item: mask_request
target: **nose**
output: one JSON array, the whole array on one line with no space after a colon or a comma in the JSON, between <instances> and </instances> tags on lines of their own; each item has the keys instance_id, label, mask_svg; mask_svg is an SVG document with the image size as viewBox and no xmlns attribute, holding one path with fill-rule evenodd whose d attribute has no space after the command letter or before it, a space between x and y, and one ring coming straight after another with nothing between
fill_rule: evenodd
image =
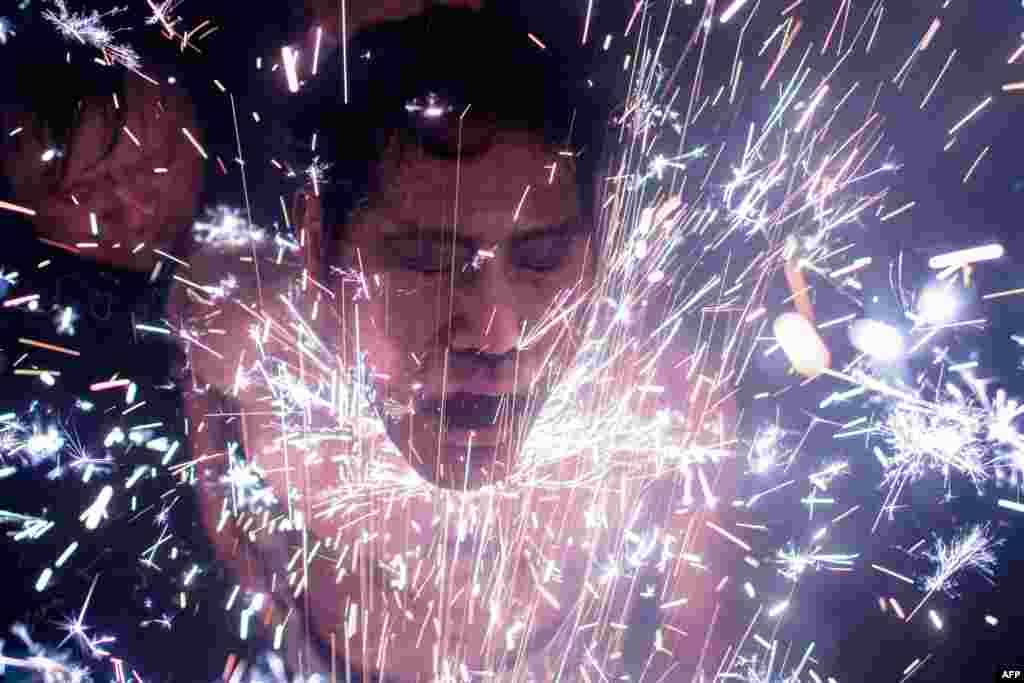
<instances>
[{"instance_id":1,"label":"nose","mask_svg":"<svg viewBox=\"0 0 1024 683\"><path fill-rule=\"evenodd\" d=\"M449 343L452 348L458 350L473 350L494 356L503 356L517 350L522 332L521 327L524 317L519 310L521 303L515 300L513 284L509 279L501 259L494 259L485 262L476 267L470 267L457 278L452 295L452 316L450 322Z\"/></svg>"}]
</instances>

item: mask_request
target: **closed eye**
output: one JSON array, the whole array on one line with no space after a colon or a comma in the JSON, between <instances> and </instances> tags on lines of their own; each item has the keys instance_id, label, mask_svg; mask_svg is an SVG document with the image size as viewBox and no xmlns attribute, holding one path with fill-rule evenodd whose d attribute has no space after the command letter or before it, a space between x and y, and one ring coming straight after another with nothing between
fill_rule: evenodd
<instances>
[{"instance_id":1,"label":"closed eye","mask_svg":"<svg viewBox=\"0 0 1024 683\"><path fill-rule=\"evenodd\" d=\"M563 233L552 233L534 237L530 237L512 242L508 248L509 257L515 266L538 272L546 272L555 270L562 266L571 252L575 235Z\"/></svg>"},{"instance_id":2,"label":"closed eye","mask_svg":"<svg viewBox=\"0 0 1024 683\"><path fill-rule=\"evenodd\" d=\"M428 230L404 235L386 236L383 241L385 257L397 268L429 275L447 272L454 267L457 272L461 272L471 264L476 264L478 257L485 254L478 250L478 241L462 237L454 238L443 231ZM573 221L564 224L518 234L509 239L503 248L497 244L486 251L491 254L498 250L503 250L513 267L536 272L548 272L556 270L563 266L571 252L576 239L591 232L583 224Z\"/></svg>"},{"instance_id":3,"label":"closed eye","mask_svg":"<svg viewBox=\"0 0 1024 683\"><path fill-rule=\"evenodd\" d=\"M408 237L388 241L388 248L395 263L400 268L425 274L436 274L448 271L452 266L453 248L451 244L437 240ZM466 259L465 248L456 244L457 256L456 266Z\"/></svg>"}]
</instances>

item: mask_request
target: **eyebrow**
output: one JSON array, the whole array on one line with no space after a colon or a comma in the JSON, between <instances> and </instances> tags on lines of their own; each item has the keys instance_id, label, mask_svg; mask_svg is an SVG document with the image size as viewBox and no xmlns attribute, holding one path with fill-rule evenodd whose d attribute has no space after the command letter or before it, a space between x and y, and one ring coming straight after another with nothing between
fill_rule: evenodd
<instances>
[{"instance_id":1,"label":"eyebrow","mask_svg":"<svg viewBox=\"0 0 1024 683\"><path fill-rule=\"evenodd\" d=\"M398 240L412 237L428 239L437 242L454 242L460 246L468 248L472 248L481 244L482 240L455 233L449 228L422 226L412 222L404 222L396 225L396 229L385 232L382 237L387 240ZM593 228L588 222L575 218L556 225L543 225L515 232L507 241L516 243L556 236L568 236L592 232Z\"/></svg>"}]
</instances>

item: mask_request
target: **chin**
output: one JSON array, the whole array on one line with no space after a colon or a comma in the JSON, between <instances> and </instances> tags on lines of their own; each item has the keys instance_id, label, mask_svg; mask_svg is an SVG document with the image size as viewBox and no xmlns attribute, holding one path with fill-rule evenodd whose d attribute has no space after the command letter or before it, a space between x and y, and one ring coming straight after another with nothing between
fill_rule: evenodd
<instances>
[{"instance_id":1,"label":"chin","mask_svg":"<svg viewBox=\"0 0 1024 683\"><path fill-rule=\"evenodd\" d=\"M507 445L501 445L495 448L439 447L436 434L419 432L413 439L409 438L410 428L407 419L387 424L386 430L390 439L410 467L426 482L438 488L456 491L473 491L501 483L507 479L515 460L516 450Z\"/></svg>"},{"instance_id":2,"label":"chin","mask_svg":"<svg viewBox=\"0 0 1024 683\"><path fill-rule=\"evenodd\" d=\"M463 453L441 452L432 456L423 457L423 450L418 449L419 459L406 445L398 447L403 456L413 469L427 482L438 488L456 491L474 491L501 483L506 480L511 469L509 465L510 458L499 449L482 449L476 452ZM432 450L437 450L435 445Z\"/></svg>"},{"instance_id":3,"label":"chin","mask_svg":"<svg viewBox=\"0 0 1024 683\"><path fill-rule=\"evenodd\" d=\"M426 482L437 488L455 491L474 491L504 483L514 471L519 458L522 442L513 435L519 433L528 434L543 401L538 401L523 419L527 422L519 427L488 434L485 429L478 437L479 441L472 445L449 445L444 442L437 421L416 414L388 417L378 404L377 410L389 439L410 467Z\"/></svg>"}]
</instances>

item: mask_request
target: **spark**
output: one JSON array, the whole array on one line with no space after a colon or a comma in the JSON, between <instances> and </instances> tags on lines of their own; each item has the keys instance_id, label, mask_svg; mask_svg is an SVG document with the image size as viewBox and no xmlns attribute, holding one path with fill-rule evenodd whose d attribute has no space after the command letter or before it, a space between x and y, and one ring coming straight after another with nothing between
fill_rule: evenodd
<instances>
[{"instance_id":1,"label":"spark","mask_svg":"<svg viewBox=\"0 0 1024 683\"><path fill-rule=\"evenodd\" d=\"M107 518L108 514L108 507L114 495L114 491L112 487L108 485L103 487L96 499L82 514L80 518L85 524L86 528L90 530L95 530L99 525L102 520Z\"/></svg>"},{"instance_id":2,"label":"spark","mask_svg":"<svg viewBox=\"0 0 1024 683\"><path fill-rule=\"evenodd\" d=\"M192 230L194 240L198 243L206 245L218 250L232 250L250 247L252 243L261 244L266 238L266 231L258 226L252 225L242 215L242 210L222 205L205 209L206 219L194 222Z\"/></svg>"},{"instance_id":3,"label":"spark","mask_svg":"<svg viewBox=\"0 0 1024 683\"><path fill-rule=\"evenodd\" d=\"M905 677L908 676L915 671L918 670L923 663L920 658L915 658L903 671L902 673Z\"/></svg>"},{"instance_id":4,"label":"spark","mask_svg":"<svg viewBox=\"0 0 1024 683\"><path fill-rule=\"evenodd\" d=\"M991 146L986 146L968 169L963 178L962 183L966 184L973 174L975 170L982 160L988 153L990 150Z\"/></svg>"},{"instance_id":5,"label":"spark","mask_svg":"<svg viewBox=\"0 0 1024 683\"><path fill-rule=\"evenodd\" d=\"M1009 64L1013 64L1024 52L1024 43L1023 43L1012 53L1007 62Z\"/></svg>"},{"instance_id":6,"label":"spark","mask_svg":"<svg viewBox=\"0 0 1024 683\"><path fill-rule=\"evenodd\" d=\"M43 18L52 24L62 36L70 40L74 40L84 45L89 45L101 51L105 57L132 70L137 70L140 65L139 55L129 45L121 44L115 41L115 32L105 27L103 20L120 12L116 9L103 13L94 10L88 14L73 13L68 10L66 0L47 0L54 9L45 9L42 13Z\"/></svg>"},{"instance_id":7,"label":"spark","mask_svg":"<svg viewBox=\"0 0 1024 683\"><path fill-rule=\"evenodd\" d=\"M906 621L910 621L933 593L941 591L952 597L957 597L962 572L973 570L989 580L994 576L997 559L993 550L1003 544L1003 539L995 539L991 537L988 525L977 525L968 530L963 528L948 544L943 538L936 538L932 548L923 555L935 566L933 572L921 579L921 585L928 593L907 617Z\"/></svg>"},{"instance_id":8,"label":"spark","mask_svg":"<svg viewBox=\"0 0 1024 683\"><path fill-rule=\"evenodd\" d=\"M13 27L13 23L8 18L0 16L0 46L6 45L9 39L17 34Z\"/></svg>"},{"instance_id":9,"label":"spark","mask_svg":"<svg viewBox=\"0 0 1024 683\"><path fill-rule=\"evenodd\" d=\"M54 425L44 429L34 428L25 440L16 440L7 451L7 455L14 455L22 451L26 452L30 458L30 463L34 465L54 457L64 446L66 442L62 433ZM9 423L2 432L16 434L20 431L23 435L28 431L25 427L16 423Z\"/></svg>"},{"instance_id":10,"label":"spark","mask_svg":"<svg viewBox=\"0 0 1024 683\"><path fill-rule=\"evenodd\" d=\"M325 181L327 177L327 173L331 167L329 163L321 161L319 157L315 157L309 166L305 169L305 174L309 181L313 189L314 196L319 196L320 192L319 188Z\"/></svg>"},{"instance_id":11,"label":"spark","mask_svg":"<svg viewBox=\"0 0 1024 683\"><path fill-rule=\"evenodd\" d=\"M209 158L206 152L198 141L188 129L182 126L181 130L184 135L202 157L204 160L208 160Z\"/></svg>"},{"instance_id":12,"label":"spark","mask_svg":"<svg viewBox=\"0 0 1024 683\"><path fill-rule=\"evenodd\" d=\"M746 543L737 537L711 521L706 521L707 526L726 538L747 552L751 552L751 547Z\"/></svg>"},{"instance_id":13,"label":"spark","mask_svg":"<svg viewBox=\"0 0 1024 683\"><path fill-rule=\"evenodd\" d=\"M903 213L911 208L916 205L916 201L911 201L880 218L880 222L885 222Z\"/></svg>"},{"instance_id":14,"label":"spark","mask_svg":"<svg viewBox=\"0 0 1024 683\"><path fill-rule=\"evenodd\" d=\"M288 46L282 46L281 51L282 61L284 65L288 88L289 92L294 93L298 92L300 86L297 70L298 66L299 52Z\"/></svg>"},{"instance_id":15,"label":"spark","mask_svg":"<svg viewBox=\"0 0 1024 683\"><path fill-rule=\"evenodd\" d=\"M74 350L40 341L24 338L19 338L18 342L25 345L37 348L56 352L76 357L82 356L80 352Z\"/></svg>"},{"instance_id":16,"label":"spark","mask_svg":"<svg viewBox=\"0 0 1024 683\"><path fill-rule=\"evenodd\" d=\"M131 380L125 379L117 379L103 382L95 383L90 386L90 391L96 392L119 388L123 388L127 387L132 383Z\"/></svg>"},{"instance_id":17,"label":"spark","mask_svg":"<svg viewBox=\"0 0 1024 683\"><path fill-rule=\"evenodd\" d=\"M747 4L748 0L734 0L723 12L720 17L720 21L722 24L726 24Z\"/></svg>"},{"instance_id":18,"label":"spark","mask_svg":"<svg viewBox=\"0 0 1024 683\"><path fill-rule=\"evenodd\" d=\"M76 311L71 306L66 306L56 314L55 319L58 334L65 335L74 335L76 330L75 325L79 317Z\"/></svg>"},{"instance_id":19,"label":"spark","mask_svg":"<svg viewBox=\"0 0 1024 683\"><path fill-rule=\"evenodd\" d=\"M513 223L517 222L522 208L529 192L532 186L527 185L524 190L516 207L513 218Z\"/></svg>"},{"instance_id":20,"label":"spark","mask_svg":"<svg viewBox=\"0 0 1024 683\"><path fill-rule=\"evenodd\" d=\"M933 325L945 323L955 317L960 302L948 286L932 286L924 290L919 297L917 317L923 323Z\"/></svg>"},{"instance_id":21,"label":"spark","mask_svg":"<svg viewBox=\"0 0 1024 683\"><path fill-rule=\"evenodd\" d=\"M985 300L995 299L1010 296L1014 296L1024 294L1024 288L1014 288L1016 289L1007 290L985 294L982 298Z\"/></svg>"},{"instance_id":22,"label":"spark","mask_svg":"<svg viewBox=\"0 0 1024 683\"><path fill-rule=\"evenodd\" d=\"M943 67L923 99L919 107L922 111L926 107L928 102L931 98L939 84L952 62L958 50L952 50Z\"/></svg>"},{"instance_id":23,"label":"spark","mask_svg":"<svg viewBox=\"0 0 1024 683\"><path fill-rule=\"evenodd\" d=\"M850 327L850 335L851 341L858 350L882 362L891 362L903 356L906 351L906 347L903 335L895 327L879 321L868 319L861 319L854 322Z\"/></svg>"},{"instance_id":24,"label":"spark","mask_svg":"<svg viewBox=\"0 0 1024 683\"><path fill-rule=\"evenodd\" d=\"M527 36L530 40L542 50L546 50L547 48L545 44L536 36L532 33L528 33Z\"/></svg>"},{"instance_id":25,"label":"spark","mask_svg":"<svg viewBox=\"0 0 1024 683\"><path fill-rule=\"evenodd\" d=\"M1002 544L1002 540L990 539L988 525L977 525L968 530L963 530L948 544L941 539L936 539L932 550L924 554L935 566L935 570L922 581L924 586L929 592L942 591L955 598L958 585L958 574L968 569L973 569L990 579L995 571L995 554L993 550Z\"/></svg>"},{"instance_id":26,"label":"spark","mask_svg":"<svg viewBox=\"0 0 1024 683\"><path fill-rule=\"evenodd\" d=\"M1003 246L999 244L988 245L950 252L932 257L929 261L929 267L937 270L941 270L952 267L960 267L980 262L998 259L1003 257L1005 253Z\"/></svg>"},{"instance_id":27,"label":"spark","mask_svg":"<svg viewBox=\"0 0 1024 683\"><path fill-rule=\"evenodd\" d=\"M427 119L437 119L447 114L451 113L454 109L453 105L445 102L437 95L433 93L429 93L425 98L415 98L405 104L405 110L411 113L418 113L423 117Z\"/></svg>"},{"instance_id":28,"label":"spark","mask_svg":"<svg viewBox=\"0 0 1024 683\"><path fill-rule=\"evenodd\" d=\"M30 208L29 208L8 202L0 200L0 209L7 210L29 216L36 216L36 211Z\"/></svg>"},{"instance_id":29,"label":"spark","mask_svg":"<svg viewBox=\"0 0 1024 683\"><path fill-rule=\"evenodd\" d=\"M320 53L323 31L322 26L317 26L314 51L313 62L311 72L313 76L317 76L318 72L319 57Z\"/></svg>"},{"instance_id":30,"label":"spark","mask_svg":"<svg viewBox=\"0 0 1024 683\"><path fill-rule=\"evenodd\" d=\"M757 474L764 474L782 464L782 441L786 435L785 431L774 425L770 426L760 431L755 438L751 454L749 458L751 471Z\"/></svg>"},{"instance_id":31,"label":"spark","mask_svg":"<svg viewBox=\"0 0 1024 683\"><path fill-rule=\"evenodd\" d=\"M783 576L792 581L796 582L803 573L809 568L816 570L824 568L837 568L844 569L852 566L859 554L836 554L820 553L820 547L815 547L805 552L800 552L790 543L786 548L777 551L777 563L784 567L778 571Z\"/></svg>"},{"instance_id":32,"label":"spark","mask_svg":"<svg viewBox=\"0 0 1024 683\"><path fill-rule=\"evenodd\" d=\"M159 5L152 0L146 0L153 14L146 18L146 25L154 25L159 24L168 31L172 33L174 21L170 17L183 0L164 0Z\"/></svg>"},{"instance_id":33,"label":"spark","mask_svg":"<svg viewBox=\"0 0 1024 683\"><path fill-rule=\"evenodd\" d=\"M588 0L587 8L584 23L584 27L580 45L587 45L593 6L593 0Z\"/></svg>"},{"instance_id":34,"label":"spark","mask_svg":"<svg viewBox=\"0 0 1024 683\"><path fill-rule=\"evenodd\" d=\"M859 508L847 504L836 478L853 474L859 469L878 471L870 452L874 452L882 465L883 485L889 489L883 510L892 512L909 485L933 473L947 480L959 474L979 486L1006 470L1017 476L1024 470L1024 441L1015 423L1022 413L1019 402L1001 393L990 401L976 390L976 398L945 385L933 391L930 384L907 390L887 373L884 380L875 377L893 369L874 367L872 360L901 359L900 371L920 360L904 350L904 330L854 314L838 315L850 309L816 311L829 321L816 326L813 306L824 306L817 293L828 289L840 292L858 307L865 307L873 294L852 275L871 264L870 258L847 253L861 244L848 228L860 229L862 222L886 222L914 207L914 200L886 213L887 202L893 202L890 190L863 189L863 180L895 172L901 165L879 157L883 135L881 114L848 124L846 101L859 82L834 104L823 109L824 98L839 80L836 69L853 53L852 44L822 81L811 84L810 77L822 65L809 61L820 53L808 46L799 62L786 67L785 58L798 53L796 38L811 31L793 14L776 27L770 39L753 47L765 51L774 40L781 45L764 81L765 87L773 77L779 85L764 119L744 121L746 144L720 145L721 132L701 133L698 122L731 118L719 106L717 97L729 86L740 96L740 66L744 59L738 43L736 66L718 86L718 96L704 91L701 77L681 88L654 53L638 48L631 66L647 86L639 86L619 124L637 140L637 153L622 165L621 178L608 180L616 189L606 205L610 223L618 232L603 261L609 272L595 288L605 299L591 307L581 291L569 291L555 302L541 320L530 320L521 334L524 349L548 333L564 333L568 316L580 311L609 325L594 324L580 342L579 360L565 371L563 381L551 388L551 395L522 444L521 459L503 484L470 494L438 494L386 445L387 438L372 399L378 382L386 386L388 380L362 351L352 369L328 340L315 335L316 308L306 309L308 273L303 276L301 291L281 298L288 310L282 319L271 319L261 306L255 315L251 334L231 338L218 328L218 301L248 293L233 273L218 273L212 278L174 276L196 297L211 305L207 315L185 322L152 320L150 325L133 322L135 330L182 338L194 352L207 351L233 371L233 397L258 402L259 407L245 407L245 430L264 429L271 437L261 453L244 454L239 437L229 437L213 447L228 466L208 482L227 499L218 528L234 524L255 543L262 543L283 529L303 529L310 515L325 518L337 515L361 541L343 549L314 545L312 550L297 548L288 569L290 576L274 574L274 582L297 595L312 589L303 573L312 557L335 551L345 560L377 550L376 522L389 510L424 496L438 503L438 526L452 523L450 509L478 506L473 514L487 514L497 496L522 495L523 508L529 508L527 492L589 492L607 489L606 481L621 476L623 481L638 482L653 477L677 477L681 488L679 517L726 502L715 488L721 468L746 465L761 492L735 503L737 513L754 515L754 504L769 493L804 514L800 503L816 508L829 503L841 504L843 511L827 523L819 523L808 532L809 544L797 547L793 541L781 550L760 547L782 523L789 527L789 518L753 518L736 523L735 529L755 530L757 543L749 543L713 521L695 522L694 529L707 528L749 554L743 559L753 571L764 565L774 581L776 571L795 583L808 569L840 572L852 569L860 554L826 552L822 544L835 525ZM819 378L815 386L836 378L856 385L849 391L833 391L819 406L848 410L867 404L872 413L842 416L836 423L816 418L814 424L827 422L842 429L834 437L862 435L870 445L866 464L844 455L842 460L816 458L813 465L798 473L788 474L801 450L808 447L807 434L796 446L786 443L789 434L781 417L750 439L729 441L714 408L702 409L699 395L705 390L715 394L703 407L719 406L745 379L747 361L763 341L775 342L802 376ZM598 558L611 586L624 576L633 576L638 565L660 563L668 573L675 561L709 572L720 569L706 563L700 548L679 548L681 533L661 529L623 532L623 557ZM238 211L218 206L193 226L193 238L205 249L253 248L252 261L258 258L255 247L298 251L297 237L276 235L250 224ZM810 678L819 683L811 642L792 671L785 672L790 652L771 633L770 640L756 634L750 639L759 649L757 656L737 655L720 678L762 683ZM692 385L689 404L681 411L665 409L652 416L635 408L634 401L669 401L673 387L646 372L681 345L677 331L698 328L687 361L673 368ZM67 450L75 462L97 471L101 463L76 453L71 435L44 422L37 425L16 415L6 433L7 421L0 421L0 436L27 454L25 443L35 436L45 458ZM490 624L497 642L513 650L532 634L531 619L487 595L487 577L482 577L466 590L479 592L481 610L493 609L481 619L481 629ZM918 331L926 337L953 320L960 305L949 288L927 289L905 309L913 325L905 338L917 340ZM297 468L323 466L336 476L306 500L299 500L297 490L277 491L268 483L268 472L257 465L278 454L287 454L284 477L295 477ZM148 432L160 423L131 427L126 424L104 430L111 449L135 448L140 457L164 454L163 468L180 443ZM115 510L113 490L122 491L157 468L126 460L125 477L102 490L81 517L87 530L95 530ZM124 387L125 395L96 395L97 414L107 414L103 398L117 404L110 415L129 414L145 403L138 400L145 388L116 374L91 386L93 392ZM851 327L857 349L868 352L869 358L858 357L839 372L830 369L830 349L822 337L827 329L858 319ZM353 293L353 304L388 294L382 274L365 269L360 255L354 267L336 271ZM585 531L568 539L524 509L521 516L557 544L575 545L590 553L598 529L604 529L604 511L594 508ZM271 592L242 592L237 586L226 604L230 610L241 600L240 636L251 640ZM417 575L414 562L437 569L437 580L444 581L445 566L397 554L387 565L392 575L389 588L423 586L426 579ZM801 282L781 305L796 305L799 313L779 311L780 302L767 295L782 264L801 273ZM656 331L645 338L640 333L646 299L665 290L673 302ZM543 600L556 605L562 597L548 590L549 582L558 583L563 569L555 559L546 566L539 560L534 575ZM691 279L678 264L728 253L726 265L702 280ZM824 42L826 51L835 38L841 54L845 50L851 2L837 3L837 14ZM707 135L708 149L717 149L715 154L671 156L664 142L673 135L691 148L693 136ZM439 119L452 112L450 105L434 96L411 102L406 109L424 118ZM369 609L362 594L359 604L348 603L344 636L351 638L364 629ZM451 653L437 649L438 676L470 678L471 672ZM885 8L878 4L854 35L859 46L875 24L865 49L869 53L877 36ZM758 616L778 617L799 607L796 597L773 597L758 607ZM278 646L296 620L267 609L267 626ZM645 370L642 377L623 382L616 372L628 349L642 355L636 366ZM300 89L297 51L284 47L281 53L290 91ZM210 453L168 468L184 482L193 480ZM155 22L169 28L174 4L150 2ZM773 591L752 576L737 579L748 598L758 599L755 583L762 587L762 600ZM205 569L190 564L176 576L190 587L202 581ZM157 571L157 548L170 546L162 528L160 538L142 559L144 566ZM761 394L784 409L796 384ZM725 25L749 4L746 0L733 0L718 18ZM409 406L380 399L379 411L389 417L409 411ZM944 373L966 364L949 365L948 358L961 358L960 348L943 353L936 372ZM319 194L320 162L316 158L301 180L312 181L314 194ZM664 609L686 605L689 598L667 593L656 602ZM927 106L957 51L952 52L920 106ZM706 41L714 18L714 9L707 12L694 40ZM745 249L754 243L757 256L739 264L733 248L737 243ZM614 400L582 402L581 395L603 394L606 388L614 388ZM925 50L940 24L934 20L914 50ZM316 76L322 32L318 26L311 71ZM874 563L872 569L909 584L911 579ZM679 197L670 211L662 212L666 200L651 198L671 192ZM493 251L479 250L473 259L476 265L495 256ZM189 425L194 433L214 434L211 424ZM949 132L954 133L987 106L985 102ZM736 457L736 443L750 444L746 460ZM773 340L761 335L779 312ZM730 317L744 323L722 330L718 320ZM587 43L592 2L588 3L582 43ZM637 3L634 16L650 22L644 3ZM1024 506L1000 499L999 507L1020 512ZM239 424L242 414L225 412L216 416ZM207 154L186 129L181 130L205 159ZM135 511L137 484L124 499ZM162 505L154 516L164 525L169 507ZM274 516L271 505L288 506L288 515ZM182 589L174 601L185 609L188 592ZM676 108L673 101L680 91L691 100ZM956 269L973 262L961 256L950 262ZM837 357L843 340L827 337ZM965 386L971 374L965 372L951 380ZM810 495L791 486L804 482L808 478ZM353 571L354 564L338 561L339 571ZM724 366L720 375L706 369L720 361ZM503 529L490 532L503 543L508 540ZM309 289L317 298L329 290L324 286ZM798 0L781 12L789 16L802 2ZM954 553L948 549L939 562L951 563ZM292 178L302 175L302 164L293 164ZM720 591L730 576L714 577ZM573 473L563 478L551 477L550 470ZM690 424L696 416L701 432L698 438ZM346 35L344 6L341 11L342 39ZM596 596L602 587L595 585L584 590ZM428 618L421 618L423 629L437 623ZM233 659L224 678L229 678L238 661ZM527 37L544 50L545 46L532 34ZM725 343L717 344L718 332L725 332ZM840 445L851 449L855 443L851 438ZM902 608L892 599L893 610L902 615ZM217 339L224 339L224 348L216 351ZM380 662L386 666L388 653L382 651ZM705 321L714 317L715 333ZM388 320L374 320L373 325L388 325ZM796 129L784 124L798 118ZM347 101L347 66L343 78ZM836 138L836 131L855 131ZM344 61L346 40L340 42ZM964 179L971 178L977 160ZM60 577L52 573L46 585ZM67 442L53 448L58 438ZM780 474L788 481L770 479ZM673 182L672 190L660 183ZM714 440L702 440L712 432ZM643 22L645 36L650 25Z\"/></svg>"},{"instance_id":35,"label":"spark","mask_svg":"<svg viewBox=\"0 0 1024 683\"><path fill-rule=\"evenodd\" d=\"M991 96L985 99L980 103L948 131L948 136L954 136L959 130L976 116L994 100Z\"/></svg>"},{"instance_id":36,"label":"spark","mask_svg":"<svg viewBox=\"0 0 1024 683\"><path fill-rule=\"evenodd\" d=\"M795 132L799 133L804 129L823 98L827 93L829 89L828 85L826 84L821 86L806 109L795 130Z\"/></svg>"},{"instance_id":37,"label":"spark","mask_svg":"<svg viewBox=\"0 0 1024 683\"><path fill-rule=\"evenodd\" d=\"M831 272L829 273L829 277L834 279L845 276L871 265L872 261L872 257L862 257L864 258L859 258L849 265Z\"/></svg>"},{"instance_id":38,"label":"spark","mask_svg":"<svg viewBox=\"0 0 1024 683\"><path fill-rule=\"evenodd\" d=\"M890 447L890 455L886 463L884 480L890 487L890 502L907 484L918 480L932 472L938 472L948 479L951 472L963 474L977 485L989 477L988 447L985 438L985 413L954 392L954 397L930 409L905 403L896 404L885 421L878 428Z\"/></svg>"},{"instance_id":39,"label":"spark","mask_svg":"<svg viewBox=\"0 0 1024 683\"><path fill-rule=\"evenodd\" d=\"M905 582L911 585L916 585L914 580L904 575L898 573L876 564L872 564L871 567L876 570Z\"/></svg>"}]
</instances>

